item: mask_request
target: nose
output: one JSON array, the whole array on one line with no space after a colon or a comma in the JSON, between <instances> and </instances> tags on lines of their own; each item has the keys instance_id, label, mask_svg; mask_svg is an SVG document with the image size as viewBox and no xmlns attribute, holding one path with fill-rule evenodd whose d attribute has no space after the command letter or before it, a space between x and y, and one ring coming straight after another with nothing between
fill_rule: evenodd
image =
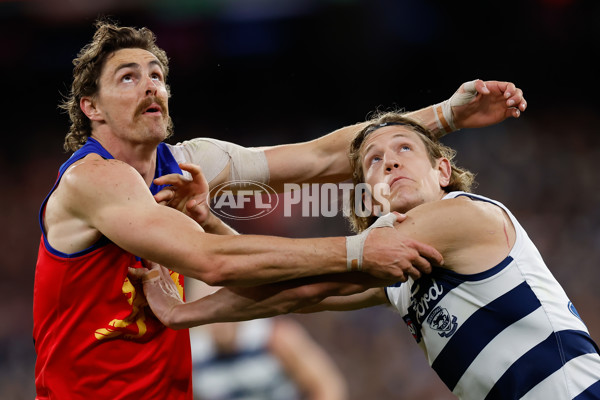
<instances>
[{"instance_id":1,"label":"nose","mask_svg":"<svg viewBox=\"0 0 600 400\"><path fill-rule=\"evenodd\" d=\"M394 154L386 154L384 157L384 164L386 172L390 172L394 169L400 168L400 164L398 160L395 156Z\"/></svg>"},{"instance_id":2,"label":"nose","mask_svg":"<svg viewBox=\"0 0 600 400\"><path fill-rule=\"evenodd\" d=\"M146 82L146 89L145 94L148 96L156 96L158 88L155 82L151 77L147 77Z\"/></svg>"}]
</instances>

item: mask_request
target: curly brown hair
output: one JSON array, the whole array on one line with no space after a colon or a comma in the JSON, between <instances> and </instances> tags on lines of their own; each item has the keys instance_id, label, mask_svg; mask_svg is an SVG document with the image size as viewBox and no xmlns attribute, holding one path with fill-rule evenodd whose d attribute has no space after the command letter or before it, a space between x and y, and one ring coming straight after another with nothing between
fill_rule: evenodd
<instances>
[{"instance_id":1,"label":"curly brown hair","mask_svg":"<svg viewBox=\"0 0 600 400\"><path fill-rule=\"evenodd\" d=\"M146 50L156 56L160 63L166 80L169 72L169 61L165 51L157 46L155 34L147 28L120 27L114 22L103 18L95 22L96 29L92 41L83 47L73 61L74 66L73 73L73 80L69 94L59 106L69 114L71 125L63 146L66 151L75 151L85 144L87 140L91 135L91 123L80 107L81 97L97 95L99 88L99 81L103 66L109 56L120 49L133 48L138 48ZM167 129L167 138L173 134L173 126L170 119ZM167 91L170 97L170 90L167 84Z\"/></svg>"},{"instance_id":2,"label":"curly brown hair","mask_svg":"<svg viewBox=\"0 0 600 400\"><path fill-rule=\"evenodd\" d=\"M449 160L452 168L449 184L443 188L445 192L460 191L469 192L474 184L475 175L469 171L456 166L453 161L456 154L455 150L440 143L434 134L417 122L407 117L405 113L392 111L378 113L371 118L366 126L356 135L351 144L349 154L351 166L353 173L353 188L366 180L362 166L362 158L360 152L363 144L368 135L385 124L400 124L409 128L419 136L425 146L432 166L434 166L437 159L444 157ZM362 232L378 218L374 215L360 216L352 206L347 215L352 230L356 232ZM354 189L352 189L351 198L355 196Z\"/></svg>"}]
</instances>

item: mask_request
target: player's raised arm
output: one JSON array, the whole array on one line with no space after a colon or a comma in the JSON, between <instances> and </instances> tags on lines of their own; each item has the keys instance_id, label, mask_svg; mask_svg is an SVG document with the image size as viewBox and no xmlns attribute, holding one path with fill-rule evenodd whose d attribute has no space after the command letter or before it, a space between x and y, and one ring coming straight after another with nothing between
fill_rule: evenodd
<instances>
[{"instance_id":1,"label":"player's raised arm","mask_svg":"<svg viewBox=\"0 0 600 400\"><path fill-rule=\"evenodd\" d=\"M343 127L316 139L299 143L287 144L258 148L247 148L231 143L214 139L200 138L189 141L177 147L177 151L185 155L185 159L201 166L206 175L211 187L233 180L251 180L267 183L277 191L282 192L286 183L311 183L340 182L350 178L351 172L347 154L350 142L365 125L364 121ZM510 82L474 80L462 84L448 100L408 113L407 117L414 119L429 129L438 137L462 128L475 128L489 126L503 121L507 118L518 118L527 106L522 90Z\"/></svg>"}]
</instances>

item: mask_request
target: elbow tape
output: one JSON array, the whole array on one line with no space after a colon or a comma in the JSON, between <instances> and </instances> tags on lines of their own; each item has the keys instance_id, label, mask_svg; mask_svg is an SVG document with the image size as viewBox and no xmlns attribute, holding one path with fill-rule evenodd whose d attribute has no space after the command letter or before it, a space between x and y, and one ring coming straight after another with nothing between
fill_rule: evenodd
<instances>
[{"instance_id":1,"label":"elbow tape","mask_svg":"<svg viewBox=\"0 0 600 400\"><path fill-rule=\"evenodd\" d=\"M242 180L255 181L268 184L270 176L268 165L264 151L256 148L246 148L233 143L210 138L196 138L171 147L172 152L178 162L187 162L196 164L200 166L208 182L212 181L216 177L229 165L229 181Z\"/></svg>"}]
</instances>

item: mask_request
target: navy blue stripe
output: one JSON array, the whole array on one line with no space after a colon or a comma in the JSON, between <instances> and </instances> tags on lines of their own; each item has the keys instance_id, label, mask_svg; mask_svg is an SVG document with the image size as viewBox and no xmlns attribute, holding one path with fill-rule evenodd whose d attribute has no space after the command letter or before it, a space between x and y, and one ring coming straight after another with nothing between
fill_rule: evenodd
<instances>
[{"instance_id":1,"label":"navy blue stripe","mask_svg":"<svg viewBox=\"0 0 600 400\"><path fill-rule=\"evenodd\" d=\"M457 195L455 198L461 197L467 197L473 200L487 202L495 205L498 206L497 202L482 196L477 195L470 193L463 192L463 193Z\"/></svg>"},{"instance_id":2,"label":"navy blue stripe","mask_svg":"<svg viewBox=\"0 0 600 400\"><path fill-rule=\"evenodd\" d=\"M589 335L581 331L567 330L553 333L546 339L517 360L511 366L496 383L485 398L487 400L515 398L521 397L547 377L558 370L566 363L572 359L585 354L597 352Z\"/></svg>"},{"instance_id":3,"label":"navy blue stripe","mask_svg":"<svg viewBox=\"0 0 600 400\"><path fill-rule=\"evenodd\" d=\"M449 341L433 363L432 366L446 385L453 390L465 371L482 350L492 339L509 326L532 312L541 306L539 301L527 283L524 282L480 309L461 325L458 330Z\"/></svg>"},{"instance_id":4,"label":"navy blue stripe","mask_svg":"<svg viewBox=\"0 0 600 400\"><path fill-rule=\"evenodd\" d=\"M43 236L46 243L46 248L51 249L46 240L46 235L43 222L45 207L50 196L56 188L64 173L72 164L91 153L96 153L100 155L104 158L111 159L113 158L96 140L90 137L82 147L72 154L70 158L60 166L57 178L52 188L43 201L38 214L38 219ZM56 256L64 253L57 252Z\"/></svg>"},{"instance_id":5,"label":"navy blue stripe","mask_svg":"<svg viewBox=\"0 0 600 400\"><path fill-rule=\"evenodd\" d=\"M600 381L597 381L597 382L588 387L588 388L573 399L574 400L600 400Z\"/></svg>"},{"instance_id":6,"label":"navy blue stripe","mask_svg":"<svg viewBox=\"0 0 600 400\"><path fill-rule=\"evenodd\" d=\"M92 252L112 242L105 236L102 236L98 241L88 248L78 252L69 254L61 252L55 249L51 246L47 240L46 235L43 236L46 248L49 252L55 256L67 259L71 259L83 256Z\"/></svg>"},{"instance_id":7,"label":"navy blue stripe","mask_svg":"<svg viewBox=\"0 0 600 400\"><path fill-rule=\"evenodd\" d=\"M94 244L88 248L78 252L70 254L61 252L53 248L48 242L44 228L43 220L45 207L50 196L56 188L66 170L75 162L92 153L97 154L106 159L113 159L114 157L96 140L90 137L82 147L75 152L71 156L66 162L61 165L57 179L51 190L45 198L40 208L38 215L38 220L46 248L50 253L58 257L65 258L74 258L82 256L110 243L109 239L103 236ZM175 173L182 174L182 171L165 143L160 143L157 149L157 159L155 173L155 178L159 177L166 174ZM158 192L167 185L157 186L152 182L150 189L153 195Z\"/></svg>"},{"instance_id":8,"label":"navy blue stripe","mask_svg":"<svg viewBox=\"0 0 600 400\"><path fill-rule=\"evenodd\" d=\"M485 271L479 273L471 274L460 274L448 269L443 269L444 272L442 274L446 277L452 278L455 280L463 282L468 281L479 281L490 277L498 273L508 266L513 260L512 256L508 256L495 266Z\"/></svg>"}]
</instances>

